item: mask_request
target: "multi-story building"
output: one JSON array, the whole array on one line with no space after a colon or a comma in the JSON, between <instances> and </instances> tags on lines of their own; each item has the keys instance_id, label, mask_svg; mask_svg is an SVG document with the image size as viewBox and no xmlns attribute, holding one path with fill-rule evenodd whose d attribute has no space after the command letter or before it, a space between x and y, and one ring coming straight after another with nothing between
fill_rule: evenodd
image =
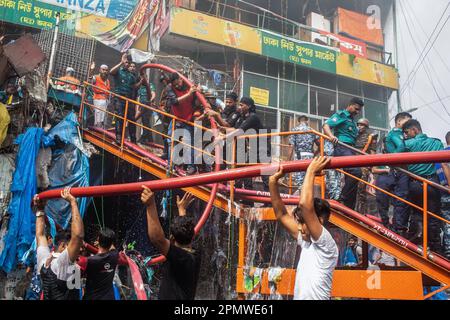
<instances>
[{"instance_id":1,"label":"multi-story building","mask_svg":"<svg viewBox=\"0 0 450 320\"><path fill-rule=\"evenodd\" d=\"M190 57L205 67L228 72L235 80L234 90L255 100L260 114L267 128L287 131L294 126L296 117L305 114L310 116L312 127L320 130L324 121L338 110L345 108L351 97L356 96L362 98L366 105L361 116L369 119L372 127L382 133L389 129L389 120L397 110L398 73L395 64L396 59L395 16L395 1L309 1L305 0L259 1L240 1L183 0L171 2L168 30L161 40L161 50Z\"/></svg>"}]
</instances>

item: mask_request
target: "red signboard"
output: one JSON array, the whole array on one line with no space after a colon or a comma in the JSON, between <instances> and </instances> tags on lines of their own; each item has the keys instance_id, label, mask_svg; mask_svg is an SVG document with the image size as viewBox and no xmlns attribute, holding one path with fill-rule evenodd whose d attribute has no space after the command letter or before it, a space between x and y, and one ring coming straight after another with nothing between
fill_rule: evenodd
<instances>
[{"instance_id":1,"label":"red signboard","mask_svg":"<svg viewBox=\"0 0 450 320\"><path fill-rule=\"evenodd\" d=\"M331 33L329 33L325 31L320 31L321 34L325 36L334 41L339 42L339 47L341 52L349 54L355 55L356 57L367 58L367 45L363 42L352 39L339 35Z\"/></svg>"}]
</instances>

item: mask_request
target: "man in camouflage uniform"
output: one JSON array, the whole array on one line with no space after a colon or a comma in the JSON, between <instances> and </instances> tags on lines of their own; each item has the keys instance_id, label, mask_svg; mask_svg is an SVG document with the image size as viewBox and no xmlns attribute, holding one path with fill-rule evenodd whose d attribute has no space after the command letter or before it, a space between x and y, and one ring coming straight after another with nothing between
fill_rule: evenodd
<instances>
[{"instance_id":1,"label":"man in camouflage uniform","mask_svg":"<svg viewBox=\"0 0 450 320\"><path fill-rule=\"evenodd\" d=\"M296 134L289 137L289 141L291 145L293 145L294 156L294 160L306 160L314 158L314 145L317 139L317 136L309 133L310 134ZM306 132L312 130L308 122L308 117L304 116L300 116L298 126L292 129L292 131L297 132ZM293 174L293 178L296 187L300 190L302 187L303 181L305 176L305 172L297 172Z\"/></svg>"},{"instance_id":2,"label":"man in camouflage uniform","mask_svg":"<svg viewBox=\"0 0 450 320\"><path fill-rule=\"evenodd\" d=\"M314 158L314 143L320 148L320 139L317 135L309 133L310 134L298 134L290 136L289 141L292 146L293 144L294 156L294 160L306 160ZM326 184L327 198L336 200L339 199L341 187L340 185L341 177L337 171L333 170L326 170ZM291 130L293 131L298 132L306 132L312 130L308 123L309 119L305 116L301 116L299 119L299 125ZM305 172L298 172L293 174L295 186L300 190L302 188ZM324 155L329 156L333 156L334 150L333 144L325 139L324 146Z\"/></svg>"},{"instance_id":3,"label":"man in camouflage uniform","mask_svg":"<svg viewBox=\"0 0 450 320\"><path fill-rule=\"evenodd\" d=\"M360 150L367 153L372 154L376 154L377 140L377 135L370 129L370 125L368 120L364 118L360 118L357 123L358 131L358 135L356 139L355 147ZM368 195L366 191L367 185L359 181L358 185L357 196L357 200L356 211L363 213L368 213L367 203L367 199ZM369 168L362 168L362 175L361 179L365 181L371 180L371 173Z\"/></svg>"}]
</instances>

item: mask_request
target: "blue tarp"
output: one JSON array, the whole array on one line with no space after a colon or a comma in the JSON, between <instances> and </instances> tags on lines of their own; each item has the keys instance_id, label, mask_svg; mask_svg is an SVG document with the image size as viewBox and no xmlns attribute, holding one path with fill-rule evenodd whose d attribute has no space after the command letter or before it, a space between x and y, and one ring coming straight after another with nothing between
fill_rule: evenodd
<instances>
[{"instance_id":1,"label":"blue tarp","mask_svg":"<svg viewBox=\"0 0 450 320\"><path fill-rule=\"evenodd\" d=\"M32 197L37 191L36 159L42 142L43 147L55 146L56 135L66 144L60 149L54 149L52 155L52 163L49 169L50 189L56 189L68 186L83 187L89 185L89 161L78 132L78 123L75 113L71 113L45 136L42 128L28 128L25 134L20 135L15 142L20 145L16 163L16 169L14 173L11 187L12 197L8 210L10 217L8 232L5 238L5 248L0 254L0 268L7 272L13 271L19 260L24 263L28 263L33 260L33 252L35 248L35 217L31 208ZM69 226L71 215L69 203L61 199L48 201L46 211L52 226L52 234L54 234L53 220L65 229ZM80 198L78 202L81 216L83 216L87 205L87 198Z\"/></svg>"},{"instance_id":2,"label":"blue tarp","mask_svg":"<svg viewBox=\"0 0 450 320\"><path fill-rule=\"evenodd\" d=\"M84 152L83 146L78 133L78 124L77 119L74 113L71 113L57 125L44 137L43 142L45 147L54 145L56 135L62 141L66 143L65 148L58 150L53 150L52 161L51 165L48 170L50 185L49 189L58 189L68 187L82 187L89 186L89 161L88 157ZM69 226L71 216L70 205L63 199L50 200L47 204L46 212L49 217L53 218L55 222L65 229ZM87 206L87 198L78 198L78 203L81 216L83 217Z\"/></svg>"},{"instance_id":3,"label":"blue tarp","mask_svg":"<svg viewBox=\"0 0 450 320\"><path fill-rule=\"evenodd\" d=\"M29 248L35 237L35 217L32 211L31 204L32 198L36 192L37 185L36 170L35 164L41 142L41 139L44 132L42 128L28 128L25 134L20 135L15 142L19 145L19 150L16 162L16 168L13 177L11 188L12 198L8 210L10 217L8 232L5 238L5 247L0 256L0 268L6 272L12 271L16 266L17 262Z\"/></svg>"}]
</instances>

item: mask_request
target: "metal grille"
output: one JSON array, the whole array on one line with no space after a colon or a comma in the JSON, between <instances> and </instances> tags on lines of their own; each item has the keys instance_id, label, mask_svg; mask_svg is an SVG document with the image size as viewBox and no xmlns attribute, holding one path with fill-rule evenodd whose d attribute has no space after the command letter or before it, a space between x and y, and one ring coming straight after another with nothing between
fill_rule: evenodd
<instances>
[{"instance_id":1,"label":"metal grille","mask_svg":"<svg viewBox=\"0 0 450 320\"><path fill-rule=\"evenodd\" d=\"M95 52L95 40L88 38L84 38L78 37L61 32L59 32L56 48L55 63L53 75L55 77L63 76L67 67L71 67L75 69L75 77L81 80L87 80L90 63ZM42 30L41 32L34 35L34 37L43 51L47 56L49 58L54 34L54 30ZM43 74L47 74L49 59L41 66Z\"/></svg>"}]
</instances>

